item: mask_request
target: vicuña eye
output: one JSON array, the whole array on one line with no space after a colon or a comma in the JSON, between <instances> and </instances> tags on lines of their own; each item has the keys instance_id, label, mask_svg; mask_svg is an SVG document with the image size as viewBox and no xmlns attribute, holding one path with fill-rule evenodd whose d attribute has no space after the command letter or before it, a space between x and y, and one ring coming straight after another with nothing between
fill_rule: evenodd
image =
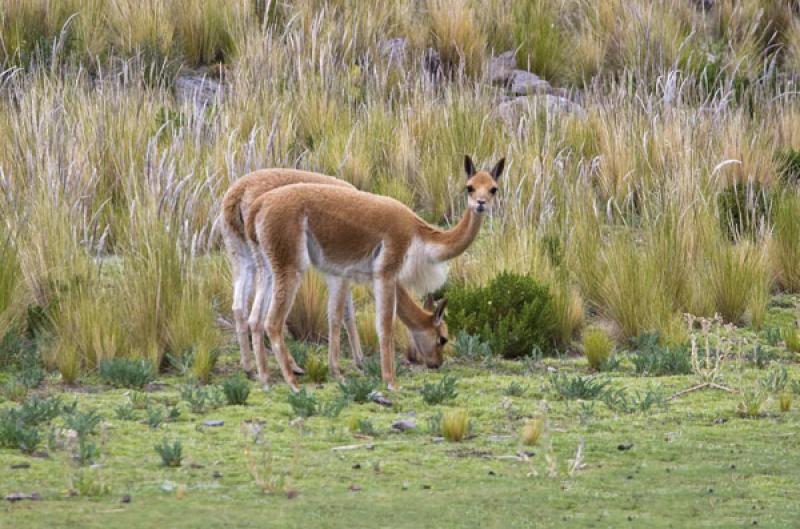
<instances>
[{"instance_id":1,"label":"vicu\u00f1a eye","mask_svg":"<svg viewBox=\"0 0 800 529\"><path fill-rule=\"evenodd\" d=\"M472 185L468 185L467 187L466 185L466 190L469 194L470 193L474 192L474 187Z\"/></svg>"},{"instance_id":2,"label":"vicu\u00f1a eye","mask_svg":"<svg viewBox=\"0 0 800 529\"><path fill-rule=\"evenodd\" d=\"M493 194L493 195L497 193L498 189L497 187L492 187L490 190L491 194Z\"/></svg>"},{"instance_id":3,"label":"vicu\u00f1a eye","mask_svg":"<svg viewBox=\"0 0 800 529\"><path fill-rule=\"evenodd\" d=\"M449 340L445 337L441 336L439 338L439 344L442 346L446 345L446 344L448 341Z\"/></svg>"}]
</instances>

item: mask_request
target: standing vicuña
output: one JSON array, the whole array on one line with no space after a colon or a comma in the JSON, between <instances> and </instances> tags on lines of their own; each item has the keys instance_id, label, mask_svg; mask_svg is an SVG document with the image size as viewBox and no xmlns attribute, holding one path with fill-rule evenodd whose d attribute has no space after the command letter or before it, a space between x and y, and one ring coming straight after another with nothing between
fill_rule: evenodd
<instances>
[{"instance_id":1,"label":"standing vicu\u00f1a","mask_svg":"<svg viewBox=\"0 0 800 529\"><path fill-rule=\"evenodd\" d=\"M256 244L245 237L244 220L251 205L256 198L279 187L300 183L311 183L355 189L349 183L331 176L293 169L264 169L243 176L230 187L223 200L223 237L232 269L234 287L233 311L237 337L240 348L242 366L249 375L252 371L250 338L248 328L251 332L258 376L264 387L268 384L266 357L263 341L263 326L271 295L272 278L268 264ZM442 318L445 302L440 302L435 308L432 303L421 309L404 289L398 289L398 315L410 331L409 358L422 360L431 368L441 364L443 347L447 340L447 330ZM354 317L354 310L348 280L342 277L326 276L329 292L328 314L329 320L329 367L334 376L339 377L337 360L340 347L340 327L344 318L355 365L360 367L363 359ZM254 279L256 283L256 297L248 320L246 312L253 289ZM288 358L293 373L300 371L290 354Z\"/></svg>"},{"instance_id":2,"label":"standing vicu\u00f1a","mask_svg":"<svg viewBox=\"0 0 800 529\"><path fill-rule=\"evenodd\" d=\"M398 284L428 293L441 286L446 278L446 261L463 253L476 237L484 217L497 191L497 182L504 166L503 159L489 172L476 172L472 160L467 156L465 162L468 207L461 221L450 230L443 230L426 223L405 205L396 200L346 188L311 184L298 184L277 189L261 196L251 205L246 224L248 237L259 244L271 269L273 280L271 299L266 319L266 330L283 375L292 388L297 387L283 336L283 327L292 305L304 271L311 263L325 275L372 283L376 301L376 322L380 343L382 377L391 390L395 384L392 332L398 296Z\"/></svg>"}]
</instances>

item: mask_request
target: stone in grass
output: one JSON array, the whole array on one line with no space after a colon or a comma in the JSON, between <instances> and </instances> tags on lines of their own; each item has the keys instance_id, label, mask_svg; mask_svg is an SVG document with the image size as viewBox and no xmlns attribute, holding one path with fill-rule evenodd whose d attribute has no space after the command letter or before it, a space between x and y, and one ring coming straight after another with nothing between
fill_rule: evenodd
<instances>
[{"instance_id":1,"label":"stone in grass","mask_svg":"<svg viewBox=\"0 0 800 529\"><path fill-rule=\"evenodd\" d=\"M551 91L551 86L549 82L530 72L523 70L514 70L510 76L510 90L513 95L521 96L534 94L547 93Z\"/></svg>"},{"instance_id":2,"label":"stone in grass","mask_svg":"<svg viewBox=\"0 0 800 529\"><path fill-rule=\"evenodd\" d=\"M402 432L409 430L414 430L417 426L414 420L406 419L402 419L392 423L391 427L395 430Z\"/></svg>"},{"instance_id":3,"label":"stone in grass","mask_svg":"<svg viewBox=\"0 0 800 529\"><path fill-rule=\"evenodd\" d=\"M5 495L5 500L12 502L23 501L21 500L39 501L43 498L37 493L28 493L16 492Z\"/></svg>"},{"instance_id":4,"label":"stone in grass","mask_svg":"<svg viewBox=\"0 0 800 529\"><path fill-rule=\"evenodd\" d=\"M207 420L204 422L204 426L209 427L219 427L224 425L224 421L222 420Z\"/></svg>"},{"instance_id":5,"label":"stone in grass","mask_svg":"<svg viewBox=\"0 0 800 529\"><path fill-rule=\"evenodd\" d=\"M373 391L368 396L369 400L383 406L390 407L392 406L392 402L385 397L381 392L377 391Z\"/></svg>"},{"instance_id":6,"label":"stone in grass","mask_svg":"<svg viewBox=\"0 0 800 529\"><path fill-rule=\"evenodd\" d=\"M516 59L514 50L510 50L492 58L487 62L486 73L487 81L492 84L505 86L509 84L516 68Z\"/></svg>"}]
</instances>

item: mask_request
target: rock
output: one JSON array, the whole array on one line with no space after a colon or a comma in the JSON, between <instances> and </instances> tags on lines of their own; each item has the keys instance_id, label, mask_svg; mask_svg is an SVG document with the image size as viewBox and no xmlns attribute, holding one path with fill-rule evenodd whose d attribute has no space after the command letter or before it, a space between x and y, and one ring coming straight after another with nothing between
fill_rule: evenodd
<instances>
[{"instance_id":1,"label":"rock","mask_svg":"<svg viewBox=\"0 0 800 529\"><path fill-rule=\"evenodd\" d=\"M629 450L633 447L633 443L629 443L627 444L619 444L616 448L620 451L625 451Z\"/></svg>"},{"instance_id":2,"label":"rock","mask_svg":"<svg viewBox=\"0 0 800 529\"><path fill-rule=\"evenodd\" d=\"M510 82L516 67L516 59L514 50L510 50L490 59L486 66L486 71L487 81L492 84L504 86L508 86Z\"/></svg>"},{"instance_id":3,"label":"rock","mask_svg":"<svg viewBox=\"0 0 800 529\"><path fill-rule=\"evenodd\" d=\"M221 83L209 77L204 73L195 72L191 74L182 75L177 78L175 82L175 90L176 96L179 102L191 101L201 109L214 104L221 102L224 96L223 87Z\"/></svg>"},{"instance_id":4,"label":"rock","mask_svg":"<svg viewBox=\"0 0 800 529\"><path fill-rule=\"evenodd\" d=\"M224 425L224 420L207 420L202 424L207 427L219 427Z\"/></svg>"},{"instance_id":5,"label":"rock","mask_svg":"<svg viewBox=\"0 0 800 529\"><path fill-rule=\"evenodd\" d=\"M406 39L402 38L393 38L391 39L385 40L380 43L380 55L391 65L400 65L405 62L407 54L407 46Z\"/></svg>"},{"instance_id":6,"label":"rock","mask_svg":"<svg viewBox=\"0 0 800 529\"><path fill-rule=\"evenodd\" d=\"M160 487L161 490L165 492L171 492L175 490L177 486L174 482L170 481L164 481Z\"/></svg>"},{"instance_id":7,"label":"rock","mask_svg":"<svg viewBox=\"0 0 800 529\"><path fill-rule=\"evenodd\" d=\"M21 500L39 501L43 498L37 493L24 493L18 492L16 493L10 493L5 496L5 500L12 502L23 501Z\"/></svg>"},{"instance_id":8,"label":"rock","mask_svg":"<svg viewBox=\"0 0 800 529\"><path fill-rule=\"evenodd\" d=\"M348 490L349 490L352 492L359 492L363 490L361 486L353 484L352 486L351 484Z\"/></svg>"},{"instance_id":9,"label":"rock","mask_svg":"<svg viewBox=\"0 0 800 529\"><path fill-rule=\"evenodd\" d=\"M126 494L121 497L121 503L123 503L127 504L131 502L131 496Z\"/></svg>"},{"instance_id":10,"label":"rock","mask_svg":"<svg viewBox=\"0 0 800 529\"><path fill-rule=\"evenodd\" d=\"M509 435L489 435L487 438L488 441L493 442L502 442L510 440L514 438L513 436Z\"/></svg>"},{"instance_id":11,"label":"rock","mask_svg":"<svg viewBox=\"0 0 800 529\"><path fill-rule=\"evenodd\" d=\"M392 406L392 402L384 397L382 393L378 391L373 391L368 395L369 400L376 403L380 405L389 407Z\"/></svg>"},{"instance_id":12,"label":"rock","mask_svg":"<svg viewBox=\"0 0 800 529\"><path fill-rule=\"evenodd\" d=\"M9 467L12 469L27 469L31 467L32 466L28 463L21 463L17 464L13 464Z\"/></svg>"},{"instance_id":13,"label":"rock","mask_svg":"<svg viewBox=\"0 0 800 529\"><path fill-rule=\"evenodd\" d=\"M404 431L416 429L417 425L416 425L415 421L407 419L402 419L392 423L391 427L395 430L402 432Z\"/></svg>"},{"instance_id":14,"label":"rock","mask_svg":"<svg viewBox=\"0 0 800 529\"><path fill-rule=\"evenodd\" d=\"M510 76L510 90L512 94L520 96L534 94L547 93L552 89L550 83L536 75L530 72L523 70L513 70Z\"/></svg>"},{"instance_id":15,"label":"rock","mask_svg":"<svg viewBox=\"0 0 800 529\"><path fill-rule=\"evenodd\" d=\"M432 441L437 444L440 443L444 442L444 437L438 436L434 437L432 437Z\"/></svg>"}]
</instances>

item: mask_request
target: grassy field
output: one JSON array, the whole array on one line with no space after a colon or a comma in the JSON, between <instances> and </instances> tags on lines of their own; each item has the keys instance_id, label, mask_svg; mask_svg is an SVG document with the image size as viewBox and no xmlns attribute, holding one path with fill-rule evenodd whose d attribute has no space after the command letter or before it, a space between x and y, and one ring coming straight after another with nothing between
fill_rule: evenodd
<instances>
[{"instance_id":1,"label":"grassy field","mask_svg":"<svg viewBox=\"0 0 800 529\"><path fill-rule=\"evenodd\" d=\"M634 374L633 353L618 353L619 363L611 372L590 375L585 359L572 357L518 362L451 358L440 372L403 368L400 391L390 394L392 406L350 402L337 417L319 416L299 418L288 403L288 387L279 385L267 394L254 388L245 406L224 406L195 413L182 395L187 378L165 376L141 391L114 389L91 378L78 388L65 388L51 378L37 393L59 395L64 403L77 402L77 413L95 410L104 418L88 436L100 451L83 464L74 458L79 451L61 430L69 413L49 423L47 439L30 457L12 449L0 451L3 467L3 492L39 493L41 501L5 502L3 527L120 527L168 523L173 527L306 527L620 527L794 527L800 514L795 496L799 486L800 461L795 457L799 416L795 407L781 412L780 401L799 389L800 371L782 346L763 345L763 354L773 355L773 362L760 368L745 356L728 355L712 379L737 393L708 388L670 397L709 378L706 370L678 376L644 377ZM608 382L605 392L623 390L629 397L626 405L600 395L562 393L554 376L587 377ZM464 409L471 423L467 437L459 442L442 439L430 419ZM425 403L422 388L445 378L456 378L456 396L437 404ZM181 441L183 457L179 467L166 467L153 447L164 439ZM305 385L323 405L337 400L342 393L335 383ZM152 410L176 406L181 414L153 428L145 423ZM742 407L748 389L761 388L765 393L751 417ZM761 341L746 331L712 333L711 339ZM526 425L542 425L536 444L524 444ZM237 369L233 355L220 361L218 379ZM414 421L417 428L401 433L391 429L392 422L402 419ZM767 317L771 322L786 316L788 310L774 306ZM120 420L117 409L133 401L132 416ZM783 369L788 377L782 383L768 382ZM642 395L655 395L652 405L643 404ZM224 420L223 426L205 426L209 420Z\"/></svg>"},{"instance_id":2,"label":"grassy field","mask_svg":"<svg viewBox=\"0 0 800 529\"><path fill-rule=\"evenodd\" d=\"M0 494L38 492L44 501L5 502L0 527L174 525L379 526L685 527L790 526L797 523L797 413L790 400L800 392L800 100L800 8L795 0L428 0L415 2L336 0L0 0L0 468ZM230 272L222 251L218 220L221 197L233 180L260 167L298 167L341 177L364 191L394 197L436 226L452 226L464 213L464 154L486 169L503 156L507 162L494 206L473 245L449 266L449 360L439 373L405 368L392 407L350 402L331 381L292 408L285 385L265 395L252 384L247 406L220 406L221 387L237 372L232 322ZM295 348L322 377L327 326L325 281L313 272L305 278L288 323ZM370 289L360 285L354 292L360 337L368 353L378 348ZM184 462L175 468L161 466L155 443L180 439ZM425 384L452 382L459 396L436 405L424 402ZM471 416L472 432L462 442L437 441L441 422L452 436L464 423ZM416 431L392 434L392 421L414 418ZM714 387L669 397L703 382ZM333 451L351 443L374 447ZM35 398L59 395L60 404Z\"/></svg>"}]
</instances>

